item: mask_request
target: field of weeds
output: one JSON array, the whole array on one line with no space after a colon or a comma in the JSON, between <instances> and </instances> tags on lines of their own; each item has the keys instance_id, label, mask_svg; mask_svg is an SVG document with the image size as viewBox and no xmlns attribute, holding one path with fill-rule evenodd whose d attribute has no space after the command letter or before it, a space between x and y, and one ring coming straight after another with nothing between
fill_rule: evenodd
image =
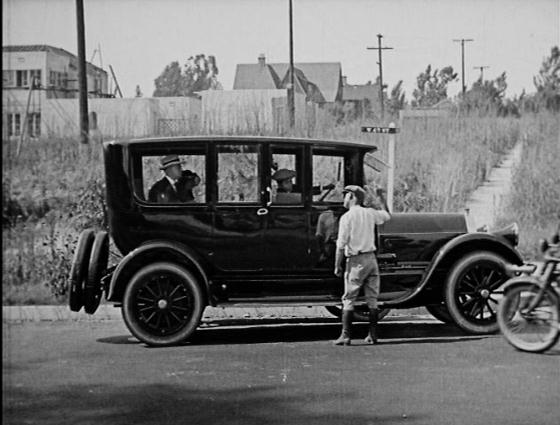
<instances>
[{"instance_id":1,"label":"field of weeds","mask_svg":"<svg viewBox=\"0 0 560 425\"><path fill-rule=\"evenodd\" d=\"M67 280L74 245L81 230L88 227L100 229L106 226L104 191L104 174L100 144L80 145L77 140L44 140L26 141L19 157L15 157L15 144L3 141L3 287L3 304L44 304L65 302ZM519 119L507 118L452 117L435 120L412 120L403 122L396 144L395 211L462 211L469 196L475 188L483 182L490 170L507 150L522 140L527 146L527 159L516 177L521 179L512 206L504 213L503 222L512 219L521 222L523 247L531 245L527 230L536 223L544 231L552 226L551 212L558 211L559 188L558 175L558 118L551 115L531 115ZM361 142L378 146L380 159L387 160L387 136L361 133L358 122L335 127L329 115L318 116L313 128L297 128L293 136L312 137ZM522 175L524 166L542 176L537 187L528 183ZM383 184L385 178L380 175L378 183ZM263 134L257 128L254 134Z\"/></svg>"},{"instance_id":2,"label":"field of weeds","mask_svg":"<svg viewBox=\"0 0 560 425\"><path fill-rule=\"evenodd\" d=\"M551 114L537 116L526 124L524 131L526 135L523 142L523 157L521 163L514 173L512 184L512 192L509 199L503 206L499 219L499 223L504 225L514 221L520 225L520 242L519 249L525 258L532 259L539 259L538 242L540 238L550 239L560 222L560 117Z\"/></svg>"}]
</instances>

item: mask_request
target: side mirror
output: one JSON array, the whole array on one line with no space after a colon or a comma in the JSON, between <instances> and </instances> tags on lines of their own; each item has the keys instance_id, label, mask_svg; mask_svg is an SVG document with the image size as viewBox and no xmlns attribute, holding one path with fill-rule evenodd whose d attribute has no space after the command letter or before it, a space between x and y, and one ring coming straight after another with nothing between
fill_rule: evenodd
<instances>
[{"instance_id":1,"label":"side mirror","mask_svg":"<svg viewBox=\"0 0 560 425\"><path fill-rule=\"evenodd\" d=\"M560 241L560 234L558 233L557 233L553 235L551 242L554 244L558 244Z\"/></svg>"},{"instance_id":2,"label":"side mirror","mask_svg":"<svg viewBox=\"0 0 560 425\"><path fill-rule=\"evenodd\" d=\"M549 246L548 242L544 239L540 239L539 242L539 248L540 252L544 253L545 252L548 250Z\"/></svg>"}]
</instances>

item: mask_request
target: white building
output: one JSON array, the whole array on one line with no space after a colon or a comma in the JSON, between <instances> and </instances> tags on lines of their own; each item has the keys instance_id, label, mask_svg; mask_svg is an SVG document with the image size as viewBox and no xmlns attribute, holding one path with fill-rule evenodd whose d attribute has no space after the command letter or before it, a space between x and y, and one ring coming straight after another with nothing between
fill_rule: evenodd
<instances>
[{"instance_id":1,"label":"white building","mask_svg":"<svg viewBox=\"0 0 560 425\"><path fill-rule=\"evenodd\" d=\"M2 96L2 138L17 137L24 131L28 136L37 137L48 132L42 117L46 108L56 107L49 100L78 98L78 58L74 55L63 49L46 45L21 45L19 46L2 46L2 68L3 73ZM86 63L88 98L112 97L108 92L108 75L104 70L90 63ZM76 121L78 117L66 117ZM23 126L25 118L27 122L24 130Z\"/></svg>"}]
</instances>

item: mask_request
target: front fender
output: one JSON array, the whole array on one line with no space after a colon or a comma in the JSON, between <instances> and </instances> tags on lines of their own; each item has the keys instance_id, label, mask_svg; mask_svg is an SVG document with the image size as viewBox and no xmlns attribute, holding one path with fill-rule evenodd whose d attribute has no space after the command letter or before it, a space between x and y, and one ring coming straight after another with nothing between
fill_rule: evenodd
<instances>
[{"instance_id":1,"label":"front fender","mask_svg":"<svg viewBox=\"0 0 560 425\"><path fill-rule=\"evenodd\" d=\"M384 306L391 306L409 302L419 295L424 289L430 285L437 269L442 269L449 270L455 262L465 255L474 251L489 251L501 255L507 262L518 265L523 264L523 260L519 252L510 245L501 237L486 233L478 232L476 233L469 233L458 236L450 240L437 251L429 265L426 269L419 283L414 290L395 300L384 302ZM434 286L438 284L437 281Z\"/></svg>"},{"instance_id":2,"label":"front fender","mask_svg":"<svg viewBox=\"0 0 560 425\"><path fill-rule=\"evenodd\" d=\"M143 266L151 262L164 258L169 261L175 261L179 264L183 264L196 274L203 284L203 290L209 303L214 306L211 295L209 281L202 258L193 250L187 246L177 242L162 240L153 240L141 245L127 254L120 262L113 273L109 286L109 289L106 297L108 301L121 302L123 297L126 285L135 272Z\"/></svg>"}]
</instances>

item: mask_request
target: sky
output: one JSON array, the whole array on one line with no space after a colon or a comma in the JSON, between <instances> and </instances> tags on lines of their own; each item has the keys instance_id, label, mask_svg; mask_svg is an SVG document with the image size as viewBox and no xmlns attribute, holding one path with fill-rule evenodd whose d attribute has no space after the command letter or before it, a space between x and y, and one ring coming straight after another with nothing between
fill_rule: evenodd
<instances>
[{"instance_id":1,"label":"sky","mask_svg":"<svg viewBox=\"0 0 560 425\"><path fill-rule=\"evenodd\" d=\"M560 0L293 0L294 62L340 62L349 84L363 84L378 76L378 52L367 47L377 47L377 34L383 34L383 45L394 49L383 51L383 79L390 88L402 79L407 101L411 100L417 77L428 65L440 69L451 64L459 76L459 80L450 84L448 93L451 97L461 90L461 45L453 39L474 39L465 43L465 84L469 87L480 75L480 66L485 66L484 79L493 80L506 71L509 96L534 92L533 76L537 75L544 57L550 55L551 48L560 44ZM226 90L232 89L237 63L256 63L259 54L264 53L268 62L289 62L289 0L84 0L86 59L108 71L111 64L125 98L132 97L138 84L144 96L152 96L155 79L172 60L184 64L189 56L198 54L215 55L219 70L218 79ZM2 0L3 45L46 44L77 54L76 2L72 0Z\"/></svg>"}]
</instances>

